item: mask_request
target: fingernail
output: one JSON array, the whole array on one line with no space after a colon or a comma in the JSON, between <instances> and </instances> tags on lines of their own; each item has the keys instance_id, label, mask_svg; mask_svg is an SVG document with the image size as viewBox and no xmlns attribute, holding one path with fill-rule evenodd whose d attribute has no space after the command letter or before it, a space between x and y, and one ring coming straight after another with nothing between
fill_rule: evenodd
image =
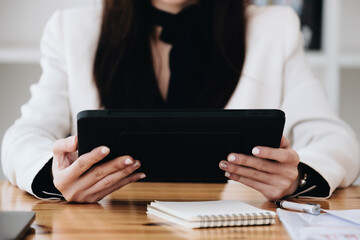
<instances>
[{"instance_id":1,"label":"fingernail","mask_svg":"<svg viewBox=\"0 0 360 240\"><path fill-rule=\"evenodd\" d=\"M137 168L138 167L140 166L139 162L135 162L133 166Z\"/></svg>"},{"instance_id":2,"label":"fingernail","mask_svg":"<svg viewBox=\"0 0 360 240\"><path fill-rule=\"evenodd\" d=\"M220 165L221 168L226 168L227 166L227 164L223 162L221 162Z\"/></svg>"},{"instance_id":3,"label":"fingernail","mask_svg":"<svg viewBox=\"0 0 360 240\"><path fill-rule=\"evenodd\" d=\"M133 162L131 159L126 159L125 162L126 165L130 165L134 163Z\"/></svg>"},{"instance_id":4,"label":"fingernail","mask_svg":"<svg viewBox=\"0 0 360 240\"><path fill-rule=\"evenodd\" d=\"M228 177L230 177L231 174L229 172L225 172L225 176Z\"/></svg>"},{"instance_id":5,"label":"fingernail","mask_svg":"<svg viewBox=\"0 0 360 240\"><path fill-rule=\"evenodd\" d=\"M142 179L146 177L146 175L145 174L141 174L140 177L140 179Z\"/></svg>"},{"instance_id":6,"label":"fingernail","mask_svg":"<svg viewBox=\"0 0 360 240\"><path fill-rule=\"evenodd\" d=\"M77 136L74 136L72 140L73 143L75 143L77 139Z\"/></svg>"},{"instance_id":7,"label":"fingernail","mask_svg":"<svg viewBox=\"0 0 360 240\"><path fill-rule=\"evenodd\" d=\"M236 158L235 155L231 155L228 157L228 161L232 162L235 161Z\"/></svg>"},{"instance_id":8,"label":"fingernail","mask_svg":"<svg viewBox=\"0 0 360 240\"><path fill-rule=\"evenodd\" d=\"M260 149L256 147L255 146L252 150L252 152L255 156L256 155L260 154Z\"/></svg>"},{"instance_id":9,"label":"fingernail","mask_svg":"<svg viewBox=\"0 0 360 240\"><path fill-rule=\"evenodd\" d=\"M102 154L106 155L107 154L111 151L110 150L108 147L103 147L101 150Z\"/></svg>"}]
</instances>

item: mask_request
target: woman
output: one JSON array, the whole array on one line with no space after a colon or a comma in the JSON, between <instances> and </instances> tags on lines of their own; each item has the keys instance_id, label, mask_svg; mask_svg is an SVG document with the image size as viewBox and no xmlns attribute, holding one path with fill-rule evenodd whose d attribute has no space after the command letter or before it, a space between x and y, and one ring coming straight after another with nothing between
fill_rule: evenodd
<instances>
[{"instance_id":1,"label":"woman","mask_svg":"<svg viewBox=\"0 0 360 240\"><path fill-rule=\"evenodd\" d=\"M57 12L46 26L41 44L43 74L38 84L31 87L32 97L22 109L22 115L7 132L3 142L2 159L5 174L12 183L40 198L63 197L68 201L83 202L96 202L112 192L130 183L146 177L144 173L134 173L141 163L130 156L121 156L106 163L92 167L112 150L103 145L87 154L77 157L77 138L67 135L76 135L76 114L81 110L103 108L218 108L234 109L251 108L278 108L285 111L287 120L280 148L275 149L259 146L253 149L253 157L231 152L226 160L219 161L219 166L228 178L245 184L258 190L271 201L290 195L317 197L329 197L336 188L349 186L358 176L360 167L358 147L353 133L332 111L319 82L314 79L305 61L299 29L299 22L295 14L289 8L247 6L244 1L236 0L217 1L213 0L105 0L103 13L98 9L66 10Z\"/></svg>"}]
</instances>

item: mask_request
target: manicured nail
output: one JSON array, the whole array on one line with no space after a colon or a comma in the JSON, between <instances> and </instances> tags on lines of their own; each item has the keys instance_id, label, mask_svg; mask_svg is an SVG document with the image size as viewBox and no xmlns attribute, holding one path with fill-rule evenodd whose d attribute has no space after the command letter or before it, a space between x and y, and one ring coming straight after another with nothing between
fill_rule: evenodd
<instances>
[{"instance_id":1,"label":"manicured nail","mask_svg":"<svg viewBox=\"0 0 360 240\"><path fill-rule=\"evenodd\" d=\"M137 168L138 167L140 166L139 162L135 162L133 166Z\"/></svg>"},{"instance_id":2,"label":"manicured nail","mask_svg":"<svg viewBox=\"0 0 360 240\"><path fill-rule=\"evenodd\" d=\"M141 174L140 177L140 179L142 179L146 177L146 175L145 174Z\"/></svg>"},{"instance_id":3,"label":"manicured nail","mask_svg":"<svg viewBox=\"0 0 360 240\"><path fill-rule=\"evenodd\" d=\"M221 168L226 168L227 166L227 164L223 162L221 162L220 165Z\"/></svg>"},{"instance_id":4,"label":"manicured nail","mask_svg":"<svg viewBox=\"0 0 360 240\"><path fill-rule=\"evenodd\" d=\"M130 165L134 163L133 162L131 159L126 159L125 162L126 165Z\"/></svg>"},{"instance_id":5,"label":"manicured nail","mask_svg":"<svg viewBox=\"0 0 360 240\"><path fill-rule=\"evenodd\" d=\"M228 157L228 161L232 162L235 161L236 158L235 155L231 155Z\"/></svg>"},{"instance_id":6,"label":"manicured nail","mask_svg":"<svg viewBox=\"0 0 360 240\"><path fill-rule=\"evenodd\" d=\"M77 136L74 136L72 140L73 143L75 143L77 139Z\"/></svg>"},{"instance_id":7,"label":"manicured nail","mask_svg":"<svg viewBox=\"0 0 360 240\"><path fill-rule=\"evenodd\" d=\"M111 151L110 150L108 147L103 147L101 150L102 154L106 155L107 154Z\"/></svg>"},{"instance_id":8,"label":"manicured nail","mask_svg":"<svg viewBox=\"0 0 360 240\"><path fill-rule=\"evenodd\" d=\"M225 172L225 176L228 177L230 177L231 174L229 172Z\"/></svg>"},{"instance_id":9,"label":"manicured nail","mask_svg":"<svg viewBox=\"0 0 360 240\"><path fill-rule=\"evenodd\" d=\"M256 155L260 154L260 149L256 147L255 146L252 150L252 152L255 156Z\"/></svg>"}]
</instances>

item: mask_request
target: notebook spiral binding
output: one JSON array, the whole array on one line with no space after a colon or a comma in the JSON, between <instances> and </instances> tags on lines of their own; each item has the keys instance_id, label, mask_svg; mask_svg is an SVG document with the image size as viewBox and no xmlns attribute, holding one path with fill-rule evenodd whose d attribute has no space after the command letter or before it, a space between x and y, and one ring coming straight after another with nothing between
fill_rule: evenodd
<instances>
[{"instance_id":1,"label":"notebook spiral binding","mask_svg":"<svg viewBox=\"0 0 360 240\"><path fill-rule=\"evenodd\" d=\"M264 212L266 213L251 213L243 214L221 215L201 215L197 217L200 221L200 228L223 227L240 226L263 225L268 225L274 222L275 221L275 217L269 212Z\"/></svg>"}]
</instances>

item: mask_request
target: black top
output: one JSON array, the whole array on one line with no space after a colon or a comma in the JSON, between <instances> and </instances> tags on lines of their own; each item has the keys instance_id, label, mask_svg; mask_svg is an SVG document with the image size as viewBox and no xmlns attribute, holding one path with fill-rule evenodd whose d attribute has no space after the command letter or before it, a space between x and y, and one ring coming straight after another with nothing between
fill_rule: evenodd
<instances>
[{"instance_id":1,"label":"black top","mask_svg":"<svg viewBox=\"0 0 360 240\"><path fill-rule=\"evenodd\" d=\"M187 109L192 108L196 96L204 87L210 76L211 62L210 63L212 49L211 22L210 17L201 8L196 5L191 5L177 14L171 14L152 7L151 12L151 18L155 26L162 26L162 31L160 35L160 40L164 42L172 45L169 58L170 72L170 78L168 92L165 100L161 97L158 102L156 108L171 109Z\"/></svg>"}]
</instances>

